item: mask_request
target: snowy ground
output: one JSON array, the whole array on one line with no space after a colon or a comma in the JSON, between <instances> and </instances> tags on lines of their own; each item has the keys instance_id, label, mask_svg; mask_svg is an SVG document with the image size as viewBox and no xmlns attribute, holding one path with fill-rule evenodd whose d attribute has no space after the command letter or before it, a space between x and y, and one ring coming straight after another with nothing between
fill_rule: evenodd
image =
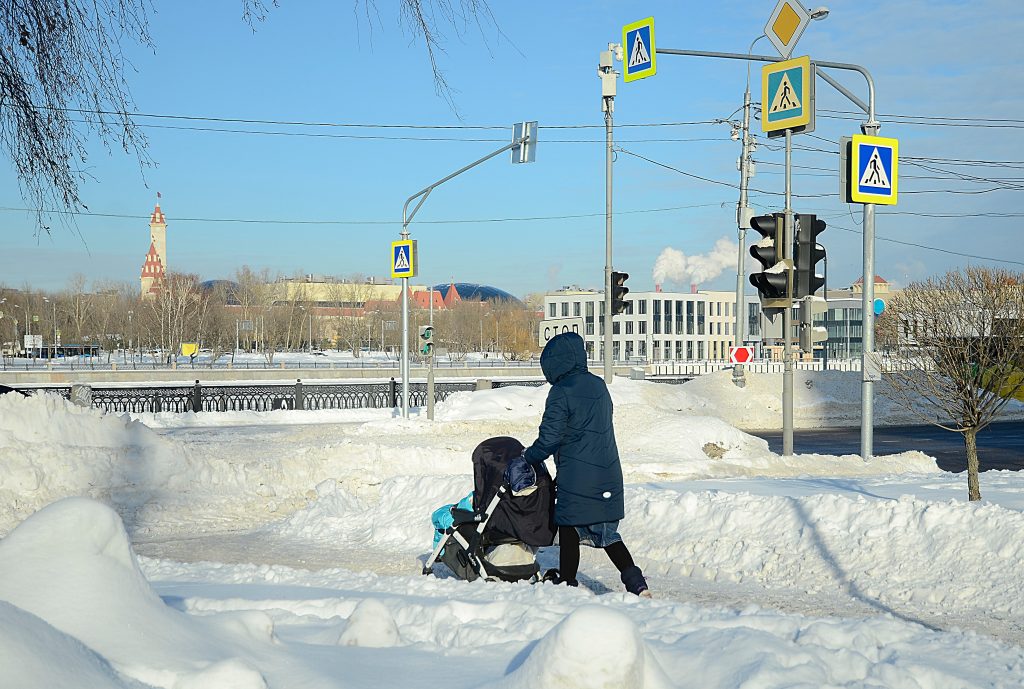
<instances>
[{"instance_id":1,"label":"snowy ground","mask_svg":"<svg viewBox=\"0 0 1024 689\"><path fill-rule=\"evenodd\" d=\"M619 379L613 384L617 434L626 477L627 517L620 530L652 585L654 601L623 594L615 570L600 552L584 550L580 588L461 581L418 574L430 544L429 512L471 490L471 449L487 436L510 435L532 442L547 388L511 388L454 395L438 407L435 421L395 418L389 410L139 415L136 419L76 408L55 397L0 396L0 594L0 688L57 687L277 688L450 686L455 687L660 687L737 689L787 687L1020 687L1024 682L1024 479L1013 471L982 474L982 503L967 503L965 476L943 473L921 452L876 458L772 455L764 442L736 429L772 427L780 384L778 376L753 376L745 392L732 387L727 371L677 387ZM805 426L858 423L858 375L797 373L797 421ZM557 562L557 546L539 554L544 567ZM891 420L901 413L879 401L875 411Z\"/></svg>"}]
</instances>

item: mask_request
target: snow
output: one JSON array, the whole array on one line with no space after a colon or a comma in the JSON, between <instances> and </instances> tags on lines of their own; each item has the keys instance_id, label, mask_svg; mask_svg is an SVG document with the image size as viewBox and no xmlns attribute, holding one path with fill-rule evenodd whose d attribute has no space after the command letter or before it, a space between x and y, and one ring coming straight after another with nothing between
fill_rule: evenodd
<instances>
[{"instance_id":1,"label":"snow","mask_svg":"<svg viewBox=\"0 0 1024 689\"><path fill-rule=\"evenodd\" d=\"M298 411L117 415L74 406L55 396L0 396L0 687L163 688L407 687L425 683L462 688L588 687L680 688L815 687L1019 687L1024 676L1024 538L1024 480L1014 471L982 474L983 502L966 502L966 477L942 472L920 451L872 458L772 454L764 442L738 429L775 426L781 377L749 375L741 391L724 371L678 386L617 379L611 387L626 484L626 517L619 530L651 584L653 601L626 594L604 553L584 548L579 589L420 575L431 540L430 512L472 489L470 453L483 438L503 434L532 442L549 388L513 387L453 395L437 406L434 422L417 411L407 420L388 410ZM797 371L796 421L803 426L859 424L859 375ZM538 554L542 568L557 565L557 545ZM902 417L879 398L875 412L889 420Z\"/></svg>"}]
</instances>

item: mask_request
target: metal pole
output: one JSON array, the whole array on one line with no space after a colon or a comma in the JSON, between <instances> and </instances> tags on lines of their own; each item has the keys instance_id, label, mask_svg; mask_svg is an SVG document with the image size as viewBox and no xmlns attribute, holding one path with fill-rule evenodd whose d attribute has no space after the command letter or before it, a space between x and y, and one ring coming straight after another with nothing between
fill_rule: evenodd
<instances>
[{"instance_id":1,"label":"metal pole","mask_svg":"<svg viewBox=\"0 0 1024 689\"><path fill-rule=\"evenodd\" d=\"M613 234L612 216L613 198L612 169L613 147L613 117L612 112L614 99L607 97L603 99L605 112L606 146L605 187L606 197L606 228L605 295L604 303L605 307L604 324L604 378L606 383L611 383L613 379L612 291L611 279L612 265L612 238Z\"/></svg>"},{"instance_id":2,"label":"metal pole","mask_svg":"<svg viewBox=\"0 0 1024 689\"><path fill-rule=\"evenodd\" d=\"M745 326L744 318L745 306L744 300L745 286L745 235L750 223L750 211L748 204L749 162L749 146L750 142L749 127L751 101L748 76L748 81L744 96L744 109L742 135L742 147L740 163L740 194L737 210L738 246L737 279L736 283L735 346L742 346L745 338L744 334ZM743 364L739 363L733 365L732 381L738 387L743 388L745 384Z\"/></svg>"},{"instance_id":3,"label":"metal pole","mask_svg":"<svg viewBox=\"0 0 1024 689\"><path fill-rule=\"evenodd\" d=\"M825 307L824 320L826 332L826 338L824 342L823 363L823 371L828 371L829 342L830 335L829 330L830 320L828 302L828 282L827 278L828 272L828 256L826 251L824 258L824 293Z\"/></svg>"},{"instance_id":4,"label":"metal pole","mask_svg":"<svg viewBox=\"0 0 1024 689\"><path fill-rule=\"evenodd\" d=\"M788 302L783 311L782 325L783 329L783 352L784 362L783 385L783 456L793 455L793 368L791 344L792 318L792 304ZM792 142L792 130L785 129L785 193L783 253L783 260L792 259L793 233L793 210L791 206ZM788 294L792 295L792 271L787 271L789 277Z\"/></svg>"}]
</instances>

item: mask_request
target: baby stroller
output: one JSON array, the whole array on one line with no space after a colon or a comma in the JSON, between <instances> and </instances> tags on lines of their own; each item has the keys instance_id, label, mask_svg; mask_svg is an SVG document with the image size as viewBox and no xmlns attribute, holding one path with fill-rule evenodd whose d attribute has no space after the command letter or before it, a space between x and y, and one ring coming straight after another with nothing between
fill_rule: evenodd
<instances>
[{"instance_id":1,"label":"baby stroller","mask_svg":"<svg viewBox=\"0 0 1024 689\"><path fill-rule=\"evenodd\" d=\"M423 568L423 574L433 573L433 564L438 561L444 564L459 578L472 581L480 577L514 582L538 578L539 567L534 556L537 548L552 545L556 529L553 524L554 486L551 476L543 465L536 466L536 490L526 495L513 495L504 478L505 470L510 460L520 455L525 447L512 437L495 437L484 441L475 448L472 457L474 468L474 491L472 495L472 510L452 508L453 523L444 532Z\"/></svg>"}]
</instances>

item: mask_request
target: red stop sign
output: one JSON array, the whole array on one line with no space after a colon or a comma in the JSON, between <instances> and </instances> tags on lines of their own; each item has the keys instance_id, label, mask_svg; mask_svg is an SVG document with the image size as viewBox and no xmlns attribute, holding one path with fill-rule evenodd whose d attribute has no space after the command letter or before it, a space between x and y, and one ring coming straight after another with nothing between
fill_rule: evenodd
<instances>
[{"instance_id":1,"label":"red stop sign","mask_svg":"<svg viewBox=\"0 0 1024 689\"><path fill-rule=\"evenodd\" d=\"M731 363L738 364L749 363L753 358L753 348L748 346L739 347L735 346L730 347L730 357Z\"/></svg>"}]
</instances>

